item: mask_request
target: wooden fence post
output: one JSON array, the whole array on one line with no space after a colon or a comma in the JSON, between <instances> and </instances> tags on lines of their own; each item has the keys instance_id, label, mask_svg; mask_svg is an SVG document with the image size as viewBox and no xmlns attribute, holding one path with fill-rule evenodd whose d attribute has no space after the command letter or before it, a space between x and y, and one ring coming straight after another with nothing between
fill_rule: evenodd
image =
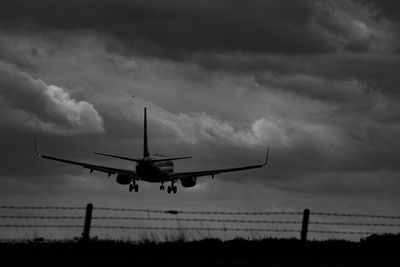
<instances>
[{"instance_id":1,"label":"wooden fence post","mask_svg":"<svg viewBox=\"0 0 400 267\"><path fill-rule=\"evenodd\" d=\"M92 215L93 205L92 203L88 203L86 209L85 219L84 223L84 227L82 235L82 239L83 241L87 241L90 240L90 230Z\"/></svg>"},{"instance_id":2,"label":"wooden fence post","mask_svg":"<svg viewBox=\"0 0 400 267\"><path fill-rule=\"evenodd\" d=\"M309 222L310 210L308 209L304 209L303 216L302 224L301 235L301 241L305 242L307 239L308 226Z\"/></svg>"}]
</instances>

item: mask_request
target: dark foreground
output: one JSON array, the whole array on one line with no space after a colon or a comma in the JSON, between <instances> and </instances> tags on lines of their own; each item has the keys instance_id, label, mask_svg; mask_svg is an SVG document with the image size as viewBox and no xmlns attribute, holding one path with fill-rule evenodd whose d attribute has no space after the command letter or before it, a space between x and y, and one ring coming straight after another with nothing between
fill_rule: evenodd
<instances>
[{"instance_id":1,"label":"dark foreground","mask_svg":"<svg viewBox=\"0 0 400 267\"><path fill-rule=\"evenodd\" d=\"M49 242L0 243L0 266L114 266L118 265L131 266L400 266L400 234L396 235L371 236L358 242L341 241L337 240L327 241L309 241L305 243L292 239L266 239L254 241L242 240L221 241L215 239L187 242L167 242L158 244L149 242L137 244L128 242L106 241L97 241L83 242L79 241Z\"/></svg>"}]
</instances>

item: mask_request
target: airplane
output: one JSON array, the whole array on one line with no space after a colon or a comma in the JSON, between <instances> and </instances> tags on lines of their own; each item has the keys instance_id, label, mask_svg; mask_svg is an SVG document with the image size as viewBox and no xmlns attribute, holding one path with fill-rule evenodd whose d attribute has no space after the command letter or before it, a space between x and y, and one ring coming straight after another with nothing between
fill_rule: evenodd
<instances>
[{"instance_id":1,"label":"airplane","mask_svg":"<svg viewBox=\"0 0 400 267\"><path fill-rule=\"evenodd\" d=\"M178 160L192 158L190 157L166 157L158 154L150 155L148 143L146 106L144 109L144 123L143 146L143 158L133 158L96 152L93 154L135 162L135 170L115 168L70 160L47 155L39 153L35 138L34 139L34 149L37 156L46 159L81 166L89 170L90 174L94 171L107 173L109 178L112 175L116 175L116 183L123 185L129 185L129 192L133 191L138 192L138 181L144 181L152 183L161 183L160 190L165 190L164 183L171 183L167 188L168 194L172 193L177 194L177 188L176 183L180 183L184 188L195 187L198 177L211 176L213 179L215 175L228 172L233 172L251 169L261 168L267 165L269 154L269 148L268 146L265 162L261 164L230 168L197 171L189 172L174 172L174 166L173 161Z\"/></svg>"}]
</instances>

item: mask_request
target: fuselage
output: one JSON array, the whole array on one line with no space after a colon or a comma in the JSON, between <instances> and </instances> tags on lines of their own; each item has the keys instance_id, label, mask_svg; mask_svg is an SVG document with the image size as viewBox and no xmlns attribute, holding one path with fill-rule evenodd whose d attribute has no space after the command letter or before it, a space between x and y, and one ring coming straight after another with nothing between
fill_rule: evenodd
<instances>
[{"instance_id":1,"label":"fuselage","mask_svg":"<svg viewBox=\"0 0 400 267\"><path fill-rule=\"evenodd\" d=\"M157 183L165 181L166 177L168 173L172 173L174 169L174 166L172 161L168 161L152 162L149 160L153 160L162 159L162 157L152 156L146 158L150 161L146 162L146 159L142 162L136 165L136 172L139 177L143 180L149 182Z\"/></svg>"}]
</instances>

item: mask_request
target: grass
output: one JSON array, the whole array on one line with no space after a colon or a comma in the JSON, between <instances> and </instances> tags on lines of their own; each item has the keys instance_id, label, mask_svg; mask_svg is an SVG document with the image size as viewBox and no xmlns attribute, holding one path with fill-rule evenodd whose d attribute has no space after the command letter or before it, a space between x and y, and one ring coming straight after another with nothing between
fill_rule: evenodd
<instances>
[{"instance_id":1,"label":"grass","mask_svg":"<svg viewBox=\"0 0 400 267\"><path fill-rule=\"evenodd\" d=\"M62 265L67 262L76 265L83 263L108 263L112 262L125 263L134 263L139 266L154 263L162 265L167 262L179 266L183 262L187 265L198 266L202 264L227 264L231 263L247 265L257 265L266 263L277 266L283 265L288 266L304 265L323 266L383 266L397 266L400 262L398 255L400 248L400 234L394 235L372 235L358 242L340 240L312 241L302 242L296 239L285 239L269 238L256 240L236 239L225 241L217 239L190 240L185 232L178 232L167 237L164 242L160 242L159 236L143 236L141 240L134 242L127 240L92 240L84 243L80 240L58 241L45 241L6 242L0 243L0 264L5 263L11 265L28 265L32 263L39 265Z\"/></svg>"}]
</instances>

